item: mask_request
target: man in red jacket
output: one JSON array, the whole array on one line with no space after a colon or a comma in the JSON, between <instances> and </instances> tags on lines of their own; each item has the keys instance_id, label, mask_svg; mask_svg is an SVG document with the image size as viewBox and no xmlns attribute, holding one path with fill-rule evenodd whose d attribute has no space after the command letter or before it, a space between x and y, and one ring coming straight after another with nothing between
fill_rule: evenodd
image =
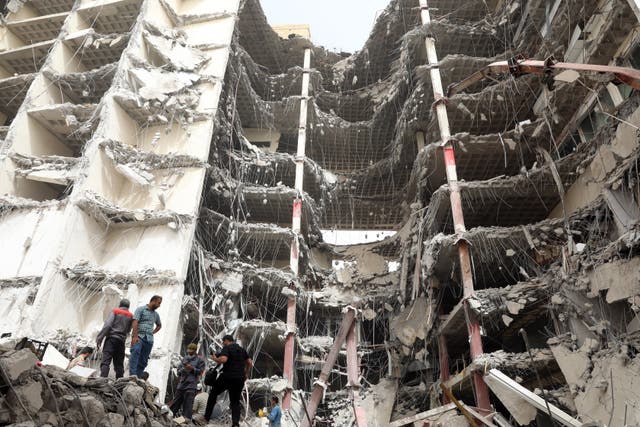
<instances>
[{"instance_id":1,"label":"man in red jacket","mask_svg":"<svg viewBox=\"0 0 640 427\"><path fill-rule=\"evenodd\" d=\"M127 299L122 299L119 304L118 308L112 310L97 338L97 348L101 348L104 339L104 345L102 349L101 373L101 377L108 377L111 363L113 361L116 378L121 378L124 373L125 343L126 339L132 328L133 315L129 310L130 304Z\"/></svg>"}]
</instances>

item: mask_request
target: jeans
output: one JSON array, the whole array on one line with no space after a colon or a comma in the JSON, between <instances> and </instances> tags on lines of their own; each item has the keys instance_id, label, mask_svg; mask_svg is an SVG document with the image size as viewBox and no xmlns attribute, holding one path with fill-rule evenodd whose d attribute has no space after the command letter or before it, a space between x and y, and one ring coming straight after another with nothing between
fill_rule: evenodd
<instances>
[{"instance_id":1,"label":"jeans","mask_svg":"<svg viewBox=\"0 0 640 427\"><path fill-rule=\"evenodd\" d=\"M140 336L137 343L131 347L130 362L129 370L131 375L135 375L140 379L147 366L149 357L153 346L153 342L150 342L141 337Z\"/></svg>"},{"instance_id":2,"label":"jeans","mask_svg":"<svg viewBox=\"0 0 640 427\"><path fill-rule=\"evenodd\" d=\"M123 378L124 370L125 343L117 338L111 337L107 337L104 342L102 353L102 358L100 367L101 377L108 377L111 363L113 361L116 378Z\"/></svg>"},{"instance_id":3,"label":"jeans","mask_svg":"<svg viewBox=\"0 0 640 427\"><path fill-rule=\"evenodd\" d=\"M244 387L244 378L227 378L223 375L219 377L210 391L205 412L205 419L209 421L217 400L217 396L226 390L229 392L230 406L232 417L232 426L239 426L241 407L240 401L242 392Z\"/></svg>"},{"instance_id":4,"label":"jeans","mask_svg":"<svg viewBox=\"0 0 640 427\"><path fill-rule=\"evenodd\" d=\"M170 406L171 411L175 414L180 409L182 409L182 416L188 420L191 420L192 418L193 405L195 397L196 390L189 389L187 390L177 390L174 398Z\"/></svg>"}]
</instances>

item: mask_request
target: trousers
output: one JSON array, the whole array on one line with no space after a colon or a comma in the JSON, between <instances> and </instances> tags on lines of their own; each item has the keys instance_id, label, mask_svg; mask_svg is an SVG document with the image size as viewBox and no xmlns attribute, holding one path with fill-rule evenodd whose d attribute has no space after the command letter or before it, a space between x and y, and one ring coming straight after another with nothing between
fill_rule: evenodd
<instances>
[{"instance_id":1,"label":"trousers","mask_svg":"<svg viewBox=\"0 0 640 427\"><path fill-rule=\"evenodd\" d=\"M196 390L189 389L187 390L177 390L174 398L170 406L171 411L175 414L179 409L182 409L182 416L188 420L192 419L193 404L194 402Z\"/></svg>"},{"instance_id":2,"label":"trousers","mask_svg":"<svg viewBox=\"0 0 640 427\"><path fill-rule=\"evenodd\" d=\"M205 419L209 421L217 400L217 396L225 391L225 390L229 392L230 405L232 416L232 426L239 426L241 409L241 405L240 403L242 391L244 387L244 378L227 378L223 375L218 378L213 386L208 398L205 413Z\"/></svg>"},{"instance_id":3,"label":"trousers","mask_svg":"<svg viewBox=\"0 0 640 427\"><path fill-rule=\"evenodd\" d=\"M124 370L125 346L125 342L113 337L107 337L104 342L102 353L102 358L100 368L100 377L108 377L112 360L113 362L116 378L123 378Z\"/></svg>"},{"instance_id":4,"label":"trousers","mask_svg":"<svg viewBox=\"0 0 640 427\"><path fill-rule=\"evenodd\" d=\"M153 346L153 342L150 342L141 337L140 337L138 341L131 349L129 370L131 375L135 375L140 379L147 366L149 357Z\"/></svg>"}]
</instances>

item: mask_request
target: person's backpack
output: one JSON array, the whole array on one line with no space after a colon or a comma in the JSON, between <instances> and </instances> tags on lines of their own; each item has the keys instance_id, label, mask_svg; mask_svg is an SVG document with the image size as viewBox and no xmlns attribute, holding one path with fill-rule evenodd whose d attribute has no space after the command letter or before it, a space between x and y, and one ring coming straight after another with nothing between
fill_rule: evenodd
<instances>
[{"instance_id":1,"label":"person's backpack","mask_svg":"<svg viewBox=\"0 0 640 427\"><path fill-rule=\"evenodd\" d=\"M204 379L204 384L207 386L213 386L215 383L217 379L219 373L218 366L211 366L206 372Z\"/></svg>"}]
</instances>

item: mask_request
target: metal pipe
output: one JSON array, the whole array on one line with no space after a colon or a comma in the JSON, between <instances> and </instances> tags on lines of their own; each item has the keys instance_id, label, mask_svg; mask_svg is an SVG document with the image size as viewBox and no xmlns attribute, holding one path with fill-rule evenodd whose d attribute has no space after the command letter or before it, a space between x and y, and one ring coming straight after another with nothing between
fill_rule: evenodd
<instances>
[{"instance_id":1,"label":"metal pipe","mask_svg":"<svg viewBox=\"0 0 640 427\"><path fill-rule=\"evenodd\" d=\"M427 35L425 42L428 63L430 67L430 75L434 96L436 113L440 132L440 136L443 146L447 180L449 188L451 206L455 233L460 234L466 231L464 220L460 191L458 184L457 172L454 149L453 149L447 110L444 101L444 92L441 78L437 53L434 39ZM460 238L458 245L461 275L463 284L463 292L465 300L474 295L474 289L469 249L467 242ZM467 316L471 355L474 360L483 353L480 331L480 327L475 316ZM476 406L485 411L490 411L489 391L480 373L473 373ZM422 24L427 26L431 21L430 13L427 0L419 0Z\"/></svg>"}]
</instances>

